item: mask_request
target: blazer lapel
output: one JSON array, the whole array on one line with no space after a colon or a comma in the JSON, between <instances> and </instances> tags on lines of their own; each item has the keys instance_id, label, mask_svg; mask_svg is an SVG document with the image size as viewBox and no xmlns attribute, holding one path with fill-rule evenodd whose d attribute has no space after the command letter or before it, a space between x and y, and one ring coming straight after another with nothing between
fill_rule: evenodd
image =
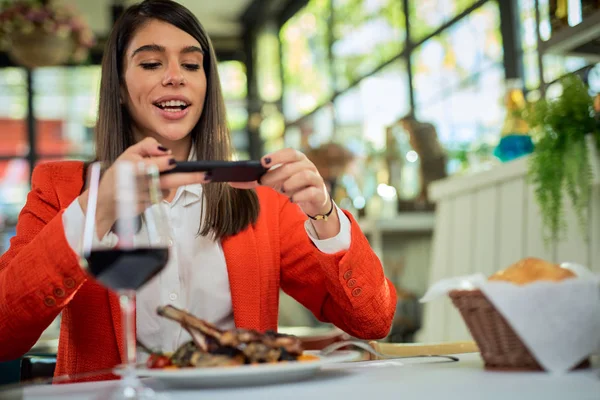
<instances>
[{"instance_id":1,"label":"blazer lapel","mask_svg":"<svg viewBox=\"0 0 600 400\"><path fill-rule=\"evenodd\" d=\"M254 329L261 330L261 283L259 258L255 234L253 228L249 227L248 229L236 235L223 239L222 244L227 266L230 284L235 324L238 328Z\"/></svg>"}]
</instances>

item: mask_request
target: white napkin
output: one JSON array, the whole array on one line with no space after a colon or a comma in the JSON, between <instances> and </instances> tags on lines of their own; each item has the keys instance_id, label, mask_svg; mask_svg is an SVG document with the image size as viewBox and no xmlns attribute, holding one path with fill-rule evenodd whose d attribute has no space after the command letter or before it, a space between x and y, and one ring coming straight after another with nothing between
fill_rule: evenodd
<instances>
[{"instance_id":1,"label":"white napkin","mask_svg":"<svg viewBox=\"0 0 600 400\"><path fill-rule=\"evenodd\" d=\"M594 274L581 265L563 262L562 267L572 270L578 277L558 282L539 281L523 286L501 281L488 281L484 275L479 274L443 280L434 284L420 301L427 302L444 295L455 289L472 289L479 288L508 322L538 362L548 371L554 373L565 373L590 355L600 350L600 276Z\"/></svg>"}]
</instances>

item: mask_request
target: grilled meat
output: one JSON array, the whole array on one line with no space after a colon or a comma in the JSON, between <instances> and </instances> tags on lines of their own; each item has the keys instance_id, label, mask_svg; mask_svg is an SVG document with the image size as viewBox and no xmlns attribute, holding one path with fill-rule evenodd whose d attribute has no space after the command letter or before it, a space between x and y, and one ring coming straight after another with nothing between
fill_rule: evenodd
<instances>
[{"instance_id":1,"label":"grilled meat","mask_svg":"<svg viewBox=\"0 0 600 400\"><path fill-rule=\"evenodd\" d=\"M279 361L281 356L282 350L278 348L273 348L261 342L252 342L244 345L243 353L247 359L251 363L262 363L275 362Z\"/></svg>"},{"instance_id":2,"label":"grilled meat","mask_svg":"<svg viewBox=\"0 0 600 400\"><path fill-rule=\"evenodd\" d=\"M171 363L179 367L208 367L229 366L242 365L246 362L244 356L239 352L232 354L217 354L207 353L199 350L194 341L190 341L179 347L171 357Z\"/></svg>"},{"instance_id":3,"label":"grilled meat","mask_svg":"<svg viewBox=\"0 0 600 400\"><path fill-rule=\"evenodd\" d=\"M212 366L235 365L246 363L255 363L274 362L286 360L295 360L303 351L301 341L295 336L280 334L273 331L262 333L253 330L239 329L224 331L207 322L202 320L183 310L168 305L157 309L157 314L179 323L192 335L192 341L183 345L172 355L172 363L179 366Z\"/></svg>"},{"instance_id":4,"label":"grilled meat","mask_svg":"<svg viewBox=\"0 0 600 400\"><path fill-rule=\"evenodd\" d=\"M207 344L205 343L205 339L200 336L199 333L206 336L216 339L220 343L223 332L213 325L207 322L197 318L191 314L185 311L169 305L157 308L157 314L164 317L179 323L188 331L200 349L207 351Z\"/></svg>"}]
</instances>

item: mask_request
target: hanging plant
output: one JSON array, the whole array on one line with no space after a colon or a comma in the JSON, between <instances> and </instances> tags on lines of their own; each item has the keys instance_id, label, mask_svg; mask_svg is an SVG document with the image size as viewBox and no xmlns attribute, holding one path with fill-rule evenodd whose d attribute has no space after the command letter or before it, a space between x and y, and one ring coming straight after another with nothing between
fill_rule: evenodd
<instances>
[{"instance_id":1,"label":"hanging plant","mask_svg":"<svg viewBox=\"0 0 600 400\"><path fill-rule=\"evenodd\" d=\"M593 176L588 145L590 134L595 146L599 144L598 136L599 130L592 99L584 82L577 75L568 75L559 82L562 87L562 95L550 100L544 99L528 105L522 115L531 128L535 143L535 149L529 160L528 169L528 180L534 187L535 197L541 211L544 241L547 246L562 240L566 229L565 207L567 199L575 212L583 240L589 241L587 213Z\"/></svg>"},{"instance_id":2,"label":"hanging plant","mask_svg":"<svg viewBox=\"0 0 600 400\"><path fill-rule=\"evenodd\" d=\"M84 19L72 6L63 4L55 0L18 0L8 1L0 1L0 47L7 52L16 63L30 68L57 65L61 65L68 62L81 63L87 58L89 50L95 43L94 35Z\"/></svg>"}]
</instances>

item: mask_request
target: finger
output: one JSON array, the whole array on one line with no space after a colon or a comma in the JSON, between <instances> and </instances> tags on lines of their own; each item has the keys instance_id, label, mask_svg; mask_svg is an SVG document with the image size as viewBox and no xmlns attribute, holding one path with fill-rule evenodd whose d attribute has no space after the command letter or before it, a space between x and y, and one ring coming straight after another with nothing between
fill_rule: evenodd
<instances>
[{"instance_id":1,"label":"finger","mask_svg":"<svg viewBox=\"0 0 600 400\"><path fill-rule=\"evenodd\" d=\"M305 169L293 175L281 184L281 191L288 196L294 196L298 192L308 187L313 186L317 188L322 188L324 185L322 178L316 172L309 170Z\"/></svg>"},{"instance_id":2,"label":"finger","mask_svg":"<svg viewBox=\"0 0 600 400\"><path fill-rule=\"evenodd\" d=\"M323 190L318 188L314 186L310 186L297 192L291 197L291 201L303 205L310 205L311 209L316 213L321 213L326 204L328 200L328 196Z\"/></svg>"},{"instance_id":3,"label":"finger","mask_svg":"<svg viewBox=\"0 0 600 400\"><path fill-rule=\"evenodd\" d=\"M156 156L145 158L141 160L147 167L152 166L156 166L159 172L167 171L174 168L176 163L175 159L170 155L164 155L162 156Z\"/></svg>"},{"instance_id":4,"label":"finger","mask_svg":"<svg viewBox=\"0 0 600 400\"><path fill-rule=\"evenodd\" d=\"M228 184L232 187L238 189L246 189L244 190L252 189L256 188L258 186L258 182L254 181L252 182L229 182Z\"/></svg>"},{"instance_id":5,"label":"finger","mask_svg":"<svg viewBox=\"0 0 600 400\"><path fill-rule=\"evenodd\" d=\"M172 152L160 144L157 140L151 137L147 137L142 140L134 145L130 147L126 151L126 153L133 153L145 157L168 155Z\"/></svg>"},{"instance_id":6,"label":"finger","mask_svg":"<svg viewBox=\"0 0 600 400\"><path fill-rule=\"evenodd\" d=\"M300 161L306 158L304 154L294 149L290 148L286 148L264 156L261 160L261 162L264 166L268 168L281 164L291 163L293 162Z\"/></svg>"},{"instance_id":7,"label":"finger","mask_svg":"<svg viewBox=\"0 0 600 400\"><path fill-rule=\"evenodd\" d=\"M174 173L165 175L161 175L160 180L160 189L173 189L182 186L190 184L204 184L210 182L210 174L203 172L196 172L192 173Z\"/></svg>"},{"instance_id":8,"label":"finger","mask_svg":"<svg viewBox=\"0 0 600 400\"><path fill-rule=\"evenodd\" d=\"M291 163L285 164L278 168L270 170L264 174L260 181L261 185L269 186L275 188L281 188L281 184L292 176L298 173L303 170L316 170L313 164L306 159L305 160Z\"/></svg>"}]
</instances>

